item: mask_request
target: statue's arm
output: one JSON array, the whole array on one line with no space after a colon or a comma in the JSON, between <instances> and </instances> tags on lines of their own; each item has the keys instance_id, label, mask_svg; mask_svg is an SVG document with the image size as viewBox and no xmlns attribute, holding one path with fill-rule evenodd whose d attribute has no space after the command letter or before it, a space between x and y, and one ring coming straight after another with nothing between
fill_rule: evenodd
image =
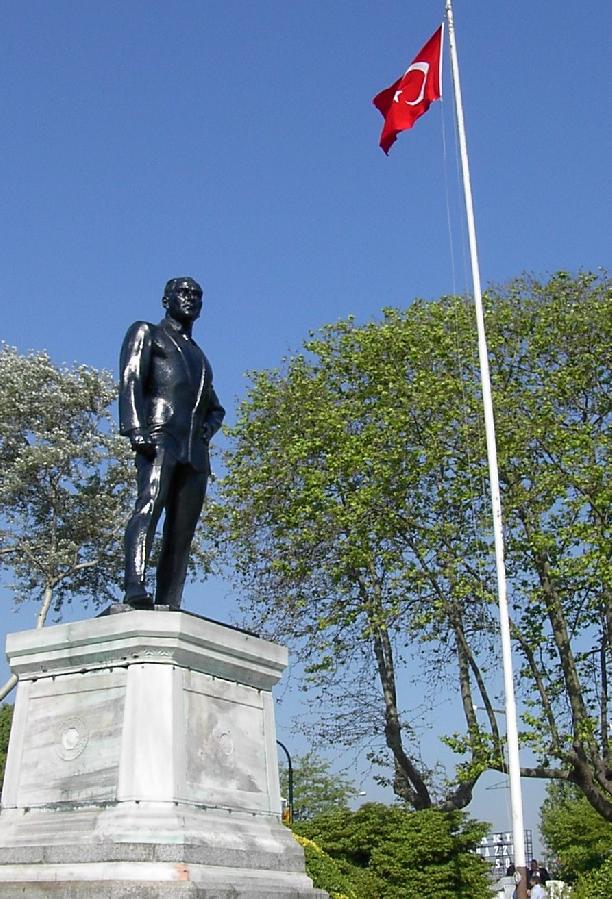
<instances>
[{"instance_id":1,"label":"statue's arm","mask_svg":"<svg viewBox=\"0 0 612 899\"><path fill-rule=\"evenodd\" d=\"M129 328L122 345L120 356L120 380L119 403L120 433L129 437L134 450L146 450L153 445L147 428L146 415L146 405L144 389L151 368L152 342L151 324L144 322L136 322Z\"/></svg>"},{"instance_id":2,"label":"statue's arm","mask_svg":"<svg viewBox=\"0 0 612 899\"><path fill-rule=\"evenodd\" d=\"M204 438L208 442L212 437L220 428L225 414L225 410L220 403L214 388L211 388L211 392L204 428Z\"/></svg>"}]
</instances>

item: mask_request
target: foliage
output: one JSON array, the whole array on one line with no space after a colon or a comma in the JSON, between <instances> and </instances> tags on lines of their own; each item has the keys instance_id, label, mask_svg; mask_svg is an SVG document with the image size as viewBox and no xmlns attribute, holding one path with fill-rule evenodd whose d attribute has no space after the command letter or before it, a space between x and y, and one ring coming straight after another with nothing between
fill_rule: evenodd
<instances>
[{"instance_id":1,"label":"foliage","mask_svg":"<svg viewBox=\"0 0 612 899\"><path fill-rule=\"evenodd\" d=\"M474 783L486 768L504 768L502 741L494 713L500 659L486 459L473 310L460 297L444 297L434 302L415 301L407 310L385 309L381 321L359 326L351 318L324 328L278 370L256 372L239 412L223 485L227 545L253 626L294 646L319 697L318 736L341 745L363 744L391 767L395 794L416 808L463 808L470 800ZM520 681L525 712L522 738L539 760L524 775L573 780L601 813L612 818L607 699L612 622L608 544L609 488L605 479L609 409L610 282L604 277L559 273L545 283L523 277L485 297L495 407L513 637L521 660ZM421 761L411 713L402 708L396 673L407 660L420 661L423 687L415 691L426 709L443 679L457 687L466 728L446 739L463 758L450 782L439 782Z\"/></svg>"},{"instance_id":2,"label":"foliage","mask_svg":"<svg viewBox=\"0 0 612 899\"><path fill-rule=\"evenodd\" d=\"M504 489L511 596L514 611L513 634L523 662L520 672L528 712L524 716L524 738L539 759L539 765L523 773L569 780L577 784L595 809L612 821L612 784L608 682L611 671L612 600L610 590L609 518L610 490L606 461L609 455L610 393L609 351L612 322L612 286L610 280L583 274L574 279L560 272L547 285L516 283L508 293L508 304L501 309L503 330L494 350L502 374L519 382L509 390L498 375L500 471ZM512 355L506 367L501 365L511 349Z\"/></svg>"},{"instance_id":3,"label":"foliage","mask_svg":"<svg viewBox=\"0 0 612 899\"><path fill-rule=\"evenodd\" d=\"M608 899L612 894L612 856L609 856L602 866L595 870L580 877L578 881L573 888L571 895L572 899Z\"/></svg>"},{"instance_id":4,"label":"foliage","mask_svg":"<svg viewBox=\"0 0 612 899\"><path fill-rule=\"evenodd\" d=\"M4 704L0 706L0 790L4 779L4 777L10 733L13 715L13 705Z\"/></svg>"},{"instance_id":5,"label":"foliage","mask_svg":"<svg viewBox=\"0 0 612 899\"><path fill-rule=\"evenodd\" d=\"M371 803L363 806L356 812L342 811L320 817L310 822L295 825L295 831L312 839L337 861L341 870L350 872L360 868L368 877L367 896L378 899L489 899L490 893L486 874L487 865L474 851L488 827L467 818L460 812L442 812L432 809L413 813L399 807Z\"/></svg>"},{"instance_id":6,"label":"foliage","mask_svg":"<svg viewBox=\"0 0 612 899\"><path fill-rule=\"evenodd\" d=\"M547 796L541 808L540 830L548 848L556 860L555 869L563 880L572 883L579 877L597 870L612 853L612 825L599 814L576 788L566 784L550 783L547 789Z\"/></svg>"},{"instance_id":7,"label":"foliage","mask_svg":"<svg viewBox=\"0 0 612 899\"><path fill-rule=\"evenodd\" d=\"M309 752L302 756L297 756L292 758L293 776L293 817L296 821L307 820L329 811L339 808L347 808L349 800L358 795L358 791L352 782L341 774L332 772L330 762L319 757L313 752ZM289 786L288 767L280 766L280 774L281 794L285 797L289 797Z\"/></svg>"},{"instance_id":8,"label":"foliage","mask_svg":"<svg viewBox=\"0 0 612 899\"><path fill-rule=\"evenodd\" d=\"M368 894L356 892L348 876L342 873L337 863L314 842L305 837L295 834L295 838L304 850L305 857L306 871L313 881L315 887L326 891L332 899L362 899L368 899Z\"/></svg>"},{"instance_id":9,"label":"foliage","mask_svg":"<svg viewBox=\"0 0 612 899\"><path fill-rule=\"evenodd\" d=\"M23 355L4 345L0 351L0 508L0 563L12 573L16 602L37 596L42 603L37 624L42 625L51 606L56 612L76 595L97 605L112 598L121 580L122 559L121 538L130 503L132 474L126 442L112 431L110 409L116 395L111 374L84 366L58 367L42 352Z\"/></svg>"}]
</instances>

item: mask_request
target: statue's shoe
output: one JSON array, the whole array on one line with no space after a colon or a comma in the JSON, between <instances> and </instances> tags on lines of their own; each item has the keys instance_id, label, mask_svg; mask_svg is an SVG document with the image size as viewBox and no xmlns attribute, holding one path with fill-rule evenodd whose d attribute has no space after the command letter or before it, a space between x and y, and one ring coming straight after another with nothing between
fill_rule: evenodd
<instances>
[{"instance_id":1,"label":"statue's shoe","mask_svg":"<svg viewBox=\"0 0 612 899\"><path fill-rule=\"evenodd\" d=\"M147 592L143 584L139 582L127 584L124 597L124 603L136 609L153 609L153 601L151 596Z\"/></svg>"}]
</instances>

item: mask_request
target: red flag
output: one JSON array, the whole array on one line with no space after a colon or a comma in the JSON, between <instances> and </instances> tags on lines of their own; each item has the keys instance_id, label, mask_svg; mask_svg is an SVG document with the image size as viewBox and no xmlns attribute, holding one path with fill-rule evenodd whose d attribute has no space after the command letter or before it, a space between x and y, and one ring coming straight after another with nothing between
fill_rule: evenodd
<instances>
[{"instance_id":1,"label":"red flag","mask_svg":"<svg viewBox=\"0 0 612 899\"><path fill-rule=\"evenodd\" d=\"M385 120L379 144L386 154L395 141L398 133L411 128L417 119L427 111L432 102L441 97L441 74L443 26L442 24L414 58L404 75L388 88L382 91L373 99L373 104L379 109Z\"/></svg>"}]
</instances>

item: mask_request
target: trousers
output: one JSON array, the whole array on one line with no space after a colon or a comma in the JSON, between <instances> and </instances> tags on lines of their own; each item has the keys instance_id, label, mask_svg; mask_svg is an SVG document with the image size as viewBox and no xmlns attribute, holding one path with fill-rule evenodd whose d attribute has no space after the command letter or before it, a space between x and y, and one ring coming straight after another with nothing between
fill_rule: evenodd
<instances>
[{"instance_id":1,"label":"trousers","mask_svg":"<svg viewBox=\"0 0 612 899\"><path fill-rule=\"evenodd\" d=\"M150 459L141 453L136 453L137 483L138 494L134 511L127 524L124 541L125 555L125 586L144 584L145 572L150 555L157 526L162 512L165 514L160 553L157 566L155 602L176 609L180 608L191 546L206 492L207 473L194 469L190 464L179 462L171 451L163 447L158 447L154 458Z\"/></svg>"}]
</instances>

